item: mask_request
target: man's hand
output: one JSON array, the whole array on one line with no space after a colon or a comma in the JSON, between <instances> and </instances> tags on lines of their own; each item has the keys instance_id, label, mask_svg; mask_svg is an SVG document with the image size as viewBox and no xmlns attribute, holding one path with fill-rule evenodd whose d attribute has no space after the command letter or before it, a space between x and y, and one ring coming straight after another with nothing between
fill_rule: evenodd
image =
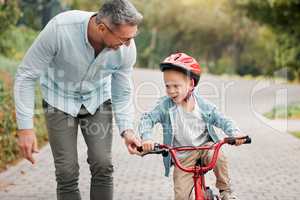
<instances>
[{"instance_id":1,"label":"man's hand","mask_svg":"<svg viewBox=\"0 0 300 200\"><path fill-rule=\"evenodd\" d=\"M18 144L20 148L24 158L25 158L31 162L33 164L35 164L35 161L32 154L34 153L38 153L37 141L36 136L33 130L31 129L22 129L17 131L18 139Z\"/></svg>"},{"instance_id":2,"label":"man's hand","mask_svg":"<svg viewBox=\"0 0 300 200\"><path fill-rule=\"evenodd\" d=\"M129 153L131 154L135 154L139 155L140 154L137 150L136 148L140 146L141 146L141 142L140 139L137 138L134 133L133 130L127 130L121 135L123 135L124 141Z\"/></svg>"}]
</instances>

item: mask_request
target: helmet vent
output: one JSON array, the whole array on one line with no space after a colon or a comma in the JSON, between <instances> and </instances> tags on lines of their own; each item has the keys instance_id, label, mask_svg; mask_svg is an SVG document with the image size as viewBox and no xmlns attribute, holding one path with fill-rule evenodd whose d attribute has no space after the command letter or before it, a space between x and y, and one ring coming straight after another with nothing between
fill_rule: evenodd
<instances>
[{"instance_id":1,"label":"helmet vent","mask_svg":"<svg viewBox=\"0 0 300 200\"><path fill-rule=\"evenodd\" d=\"M179 52L174 59L175 61L179 59L181 56L181 54Z\"/></svg>"}]
</instances>

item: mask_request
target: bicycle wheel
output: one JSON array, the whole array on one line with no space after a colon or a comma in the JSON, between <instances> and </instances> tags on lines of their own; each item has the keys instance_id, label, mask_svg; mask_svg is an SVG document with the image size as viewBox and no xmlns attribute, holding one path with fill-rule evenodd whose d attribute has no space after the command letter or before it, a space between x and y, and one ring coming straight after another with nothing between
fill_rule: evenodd
<instances>
[{"instance_id":1,"label":"bicycle wheel","mask_svg":"<svg viewBox=\"0 0 300 200\"><path fill-rule=\"evenodd\" d=\"M214 200L214 195L212 190L208 187L206 187L205 194L206 196L206 200Z\"/></svg>"}]
</instances>

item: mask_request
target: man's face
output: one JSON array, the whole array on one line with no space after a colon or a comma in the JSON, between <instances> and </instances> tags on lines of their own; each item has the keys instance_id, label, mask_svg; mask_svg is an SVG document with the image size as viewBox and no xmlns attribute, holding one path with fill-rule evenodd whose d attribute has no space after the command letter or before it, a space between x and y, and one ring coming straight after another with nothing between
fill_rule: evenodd
<instances>
[{"instance_id":1,"label":"man's face","mask_svg":"<svg viewBox=\"0 0 300 200\"><path fill-rule=\"evenodd\" d=\"M135 25L131 25L127 24L116 26L113 29L108 23L102 22L97 26L101 26L102 39L106 47L116 50L122 45L124 45L129 46L131 41L137 34L138 27Z\"/></svg>"}]
</instances>

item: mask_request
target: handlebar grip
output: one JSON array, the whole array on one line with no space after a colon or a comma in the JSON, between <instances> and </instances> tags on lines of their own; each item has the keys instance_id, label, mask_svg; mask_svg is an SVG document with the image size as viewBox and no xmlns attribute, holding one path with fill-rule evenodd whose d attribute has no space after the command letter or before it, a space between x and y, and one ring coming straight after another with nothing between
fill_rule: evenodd
<instances>
[{"instance_id":1,"label":"handlebar grip","mask_svg":"<svg viewBox=\"0 0 300 200\"><path fill-rule=\"evenodd\" d=\"M154 143L154 150L152 151L156 151L160 150L160 144L158 143ZM137 147L136 146L137 151L141 153L143 152L143 147L141 146Z\"/></svg>"},{"instance_id":2,"label":"handlebar grip","mask_svg":"<svg viewBox=\"0 0 300 200\"><path fill-rule=\"evenodd\" d=\"M245 136L247 137L245 139L247 140L243 143L246 144L251 144L252 140L249 136Z\"/></svg>"},{"instance_id":3,"label":"handlebar grip","mask_svg":"<svg viewBox=\"0 0 300 200\"><path fill-rule=\"evenodd\" d=\"M238 137L240 138L230 137L226 138L227 143L231 145L235 145L236 143L236 139L243 139L247 140L243 143L246 144L250 144L252 141L250 137L248 136L244 136L246 137Z\"/></svg>"},{"instance_id":4,"label":"handlebar grip","mask_svg":"<svg viewBox=\"0 0 300 200\"><path fill-rule=\"evenodd\" d=\"M141 155L144 156L150 154L162 154L163 157L167 157L169 154L169 152L165 149L160 149L159 145L160 147L160 144L159 143L155 143L154 146L154 150L144 153ZM141 153L143 152L143 147L141 146L137 147L136 146L137 151Z\"/></svg>"}]
</instances>

